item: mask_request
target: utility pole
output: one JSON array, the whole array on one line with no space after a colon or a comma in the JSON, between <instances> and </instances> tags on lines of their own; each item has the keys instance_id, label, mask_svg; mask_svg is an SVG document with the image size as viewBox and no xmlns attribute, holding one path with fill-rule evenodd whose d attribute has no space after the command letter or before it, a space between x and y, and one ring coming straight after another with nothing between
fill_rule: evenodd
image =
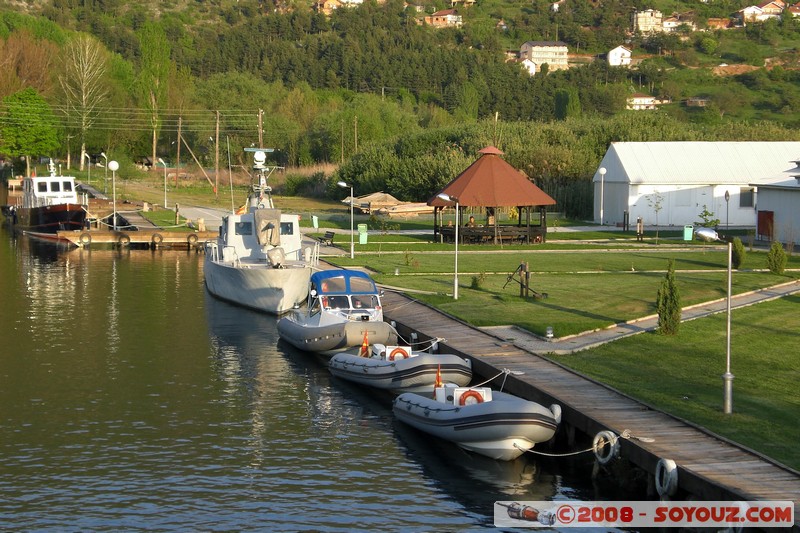
<instances>
[{"instance_id":1,"label":"utility pole","mask_svg":"<svg viewBox=\"0 0 800 533\"><path fill-rule=\"evenodd\" d=\"M181 142L182 120L182 116L179 116L178 120L177 143L176 163L175 182L175 186L177 189L178 184L180 164Z\"/></svg>"},{"instance_id":2,"label":"utility pole","mask_svg":"<svg viewBox=\"0 0 800 533\"><path fill-rule=\"evenodd\" d=\"M259 140L258 147L264 147L263 140L263 115L264 111L261 109L259 109L258 116L258 138Z\"/></svg>"},{"instance_id":3,"label":"utility pole","mask_svg":"<svg viewBox=\"0 0 800 533\"><path fill-rule=\"evenodd\" d=\"M220 115L219 111L216 111L215 143L215 182L214 189L215 197L218 197L218 186L219 164L219 121Z\"/></svg>"}]
</instances>

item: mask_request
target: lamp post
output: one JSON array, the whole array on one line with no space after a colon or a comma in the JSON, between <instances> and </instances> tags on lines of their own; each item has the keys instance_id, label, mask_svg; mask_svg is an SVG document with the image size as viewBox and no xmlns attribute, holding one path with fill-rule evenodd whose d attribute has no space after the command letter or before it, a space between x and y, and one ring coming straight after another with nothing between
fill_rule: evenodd
<instances>
[{"instance_id":1,"label":"lamp post","mask_svg":"<svg viewBox=\"0 0 800 533\"><path fill-rule=\"evenodd\" d=\"M600 167L599 172L601 180L600 195L600 224L604 226L604 177L607 171L605 167Z\"/></svg>"},{"instance_id":2,"label":"lamp post","mask_svg":"<svg viewBox=\"0 0 800 533\"><path fill-rule=\"evenodd\" d=\"M454 300L458 300L458 255L459 233L459 198L444 193L438 195L439 198L448 202L455 202L455 230L454 237L455 241L454 258L454 287L453 292Z\"/></svg>"},{"instance_id":3,"label":"lamp post","mask_svg":"<svg viewBox=\"0 0 800 533\"><path fill-rule=\"evenodd\" d=\"M350 188L350 258L354 259L354 195L353 186L346 183L342 181L337 182L338 187L346 188Z\"/></svg>"},{"instance_id":4,"label":"lamp post","mask_svg":"<svg viewBox=\"0 0 800 533\"><path fill-rule=\"evenodd\" d=\"M725 193L724 198L726 202L726 231L727 233L729 229L728 224L729 226L729 207L730 193L726 189Z\"/></svg>"},{"instance_id":5,"label":"lamp post","mask_svg":"<svg viewBox=\"0 0 800 533\"><path fill-rule=\"evenodd\" d=\"M108 193L107 192L107 177L108 163L108 159L107 155L103 152L100 153L101 157L103 157L105 161L104 170L105 173L104 178L104 194Z\"/></svg>"},{"instance_id":6,"label":"lamp post","mask_svg":"<svg viewBox=\"0 0 800 533\"><path fill-rule=\"evenodd\" d=\"M115 178L115 174L119 167L118 161L113 160L107 163L112 172L112 195L113 215L112 222L113 230L116 231L117 229L116 197Z\"/></svg>"},{"instance_id":7,"label":"lamp post","mask_svg":"<svg viewBox=\"0 0 800 533\"><path fill-rule=\"evenodd\" d=\"M88 162L87 171L87 181L90 186L91 184L91 157L88 153L84 153L84 157L86 158Z\"/></svg>"},{"instance_id":8,"label":"lamp post","mask_svg":"<svg viewBox=\"0 0 800 533\"><path fill-rule=\"evenodd\" d=\"M728 241L728 260L727 283L727 322L726 331L727 335L726 342L726 372L722 377L724 384L724 414L731 414L733 402L732 397L732 385L734 377L730 370L731 362L731 288L732 266L732 243Z\"/></svg>"},{"instance_id":9,"label":"lamp post","mask_svg":"<svg viewBox=\"0 0 800 533\"><path fill-rule=\"evenodd\" d=\"M164 208L166 209L168 204L167 203L167 166L163 159L159 157L158 162L162 164L164 168Z\"/></svg>"}]
</instances>

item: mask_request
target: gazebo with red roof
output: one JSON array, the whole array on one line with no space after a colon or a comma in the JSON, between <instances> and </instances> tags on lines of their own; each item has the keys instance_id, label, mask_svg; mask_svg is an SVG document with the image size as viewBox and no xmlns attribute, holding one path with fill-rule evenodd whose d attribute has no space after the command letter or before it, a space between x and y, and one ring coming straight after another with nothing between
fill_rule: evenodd
<instances>
[{"instance_id":1,"label":"gazebo with red roof","mask_svg":"<svg viewBox=\"0 0 800 533\"><path fill-rule=\"evenodd\" d=\"M555 200L540 189L523 173L512 166L500 157L504 153L494 146L489 146L479 151L480 157L429 200L427 204L435 208L434 234L452 238L454 234L453 229L442 224L442 208L454 206L437 195L442 194L458 199L459 208L472 207L483 207L487 209L486 226L467 226L460 230L460 240L472 242L490 242L496 243L508 240L526 242L543 242L546 237L546 206L556 204ZM519 215L517 225L499 225L495 214L500 207L516 207ZM539 223L531 226L531 212L533 208L539 208ZM523 226L523 209L525 213L525 222Z\"/></svg>"}]
</instances>

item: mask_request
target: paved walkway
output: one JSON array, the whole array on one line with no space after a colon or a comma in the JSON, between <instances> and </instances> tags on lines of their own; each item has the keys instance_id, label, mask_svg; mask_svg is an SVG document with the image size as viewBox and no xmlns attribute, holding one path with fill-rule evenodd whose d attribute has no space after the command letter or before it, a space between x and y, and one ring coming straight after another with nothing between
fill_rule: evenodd
<instances>
[{"instance_id":1,"label":"paved walkway","mask_svg":"<svg viewBox=\"0 0 800 533\"><path fill-rule=\"evenodd\" d=\"M617 339L657 329L658 315L652 315L601 329L561 338L546 339L515 326L496 326L479 328L485 331L499 337L520 348L535 354L568 354L591 348ZM731 309L739 308L775 299L800 292L800 280L795 280L786 283L732 296L731 301ZM682 321L687 321L727 311L727 297L683 308L682 313Z\"/></svg>"}]
</instances>

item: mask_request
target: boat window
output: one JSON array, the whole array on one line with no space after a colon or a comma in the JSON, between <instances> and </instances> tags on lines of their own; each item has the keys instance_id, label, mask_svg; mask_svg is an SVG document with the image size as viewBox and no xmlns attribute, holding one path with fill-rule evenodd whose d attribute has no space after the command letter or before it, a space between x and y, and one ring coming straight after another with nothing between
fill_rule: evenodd
<instances>
[{"instance_id":1,"label":"boat window","mask_svg":"<svg viewBox=\"0 0 800 533\"><path fill-rule=\"evenodd\" d=\"M326 279L321 282L321 292L325 293L336 292L346 292L346 287L345 280L343 276L333 277Z\"/></svg>"},{"instance_id":2,"label":"boat window","mask_svg":"<svg viewBox=\"0 0 800 533\"><path fill-rule=\"evenodd\" d=\"M327 297L328 303L327 307L335 309L344 309L349 308L349 302L347 296L331 296Z\"/></svg>"},{"instance_id":3,"label":"boat window","mask_svg":"<svg viewBox=\"0 0 800 533\"><path fill-rule=\"evenodd\" d=\"M50 186L51 192L60 192L61 190L61 186L60 182L56 181L52 181L54 182L50 182Z\"/></svg>"},{"instance_id":4,"label":"boat window","mask_svg":"<svg viewBox=\"0 0 800 533\"><path fill-rule=\"evenodd\" d=\"M280 231L281 235L292 235L294 234L293 230L294 226L291 222L281 222L280 227Z\"/></svg>"},{"instance_id":5,"label":"boat window","mask_svg":"<svg viewBox=\"0 0 800 533\"><path fill-rule=\"evenodd\" d=\"M351 284L351 292L376 292L375 288L371 280L362 278L351 278L350 282Z\"/></svg>"},{"instance_id":6,"label":"boat window","mask_svg":"<svg viewBox=\"0 0 800 533\"><path fill-rule=\"evenodd\" d=\"M354 295L352 298L354 308L376 308L378 305L377 301L377 297L373 295Z\"/></svg>"},{"instance_id":7,"label":"boat window","mask_svg":"<svg viewBox=\"0 0 800 533\"><path fill-rule=\"evenodd\" d=\"M63 184L63 190L67 192L71 192L72 190L72 186L71 182L67 181L64 181Z\"/></svg>"},{"instance_id":8,"label":"boat window","mask_svg":"<svg viewBox=\"0 0 800 533\"><path fill-rule=\"evenodd\" d=\"M37 191L41 193L45 193L48 192L47 186L47 182L38 182L37 185Z\"/></svg>"},{"instance_id":9,"label":"boat window","mask_svg":"<svg viewBox=\"0 0 800 533\"><path fill-rule=\"evenodd\" d=\"M235 235L252 235L252 222L235 222Z\"/></svg>"}]
</instances>

